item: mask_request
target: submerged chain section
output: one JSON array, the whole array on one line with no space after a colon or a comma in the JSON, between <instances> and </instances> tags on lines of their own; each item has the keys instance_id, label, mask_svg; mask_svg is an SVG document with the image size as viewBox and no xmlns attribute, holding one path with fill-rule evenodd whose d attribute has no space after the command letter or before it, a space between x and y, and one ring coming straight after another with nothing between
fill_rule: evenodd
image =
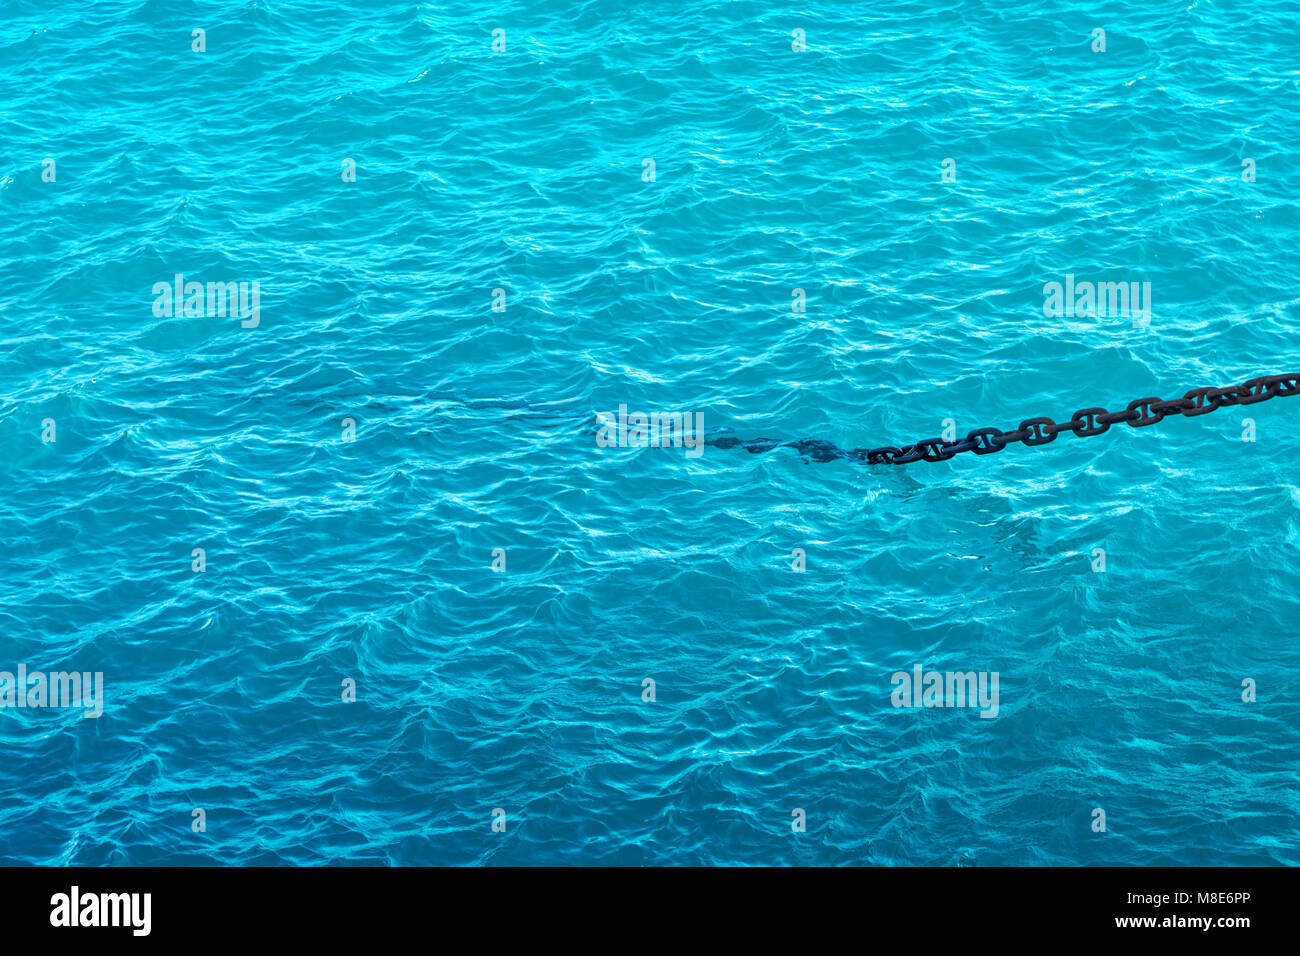
<instances>
[{"instance_id":1,"label":"submerged chain section","mask_svg":"<svg viewBox=\"0 0 1300 956\"><path fill-rule=\"evenodd\" d=\"M1090 407L1075 412L1067 422L1058 423L1047 417L1025 419L1015 430L1005 431L990 427L974 429L961 439L949 441L938 438L925 439L910 445L846 450L824 440L785 441L763 438L746 440L728 436L717 436L706 439L706 444L725 449L740 447L752 453L762 453L780 447L794 448L807 459L822 462L847 459L873 464L904 464L919 461L946 461L963 452L985 455L1000 451L1014 443L1036 446L1053 442L1061 433L1071 433L1081 438L1104 434L1113 425L1122 422L1134 428L1153 425L1174 414L1191 417L1207 414L1221 407L1254 404L1276 397L1287 397L1300 393L1300 372L1254 378L1242 384L1220 388L1193 388L1181 398L1166 400L1155 397L1138 398L1119 411L1109 411L1101 407Z\"/></svg>"}]
</instances>

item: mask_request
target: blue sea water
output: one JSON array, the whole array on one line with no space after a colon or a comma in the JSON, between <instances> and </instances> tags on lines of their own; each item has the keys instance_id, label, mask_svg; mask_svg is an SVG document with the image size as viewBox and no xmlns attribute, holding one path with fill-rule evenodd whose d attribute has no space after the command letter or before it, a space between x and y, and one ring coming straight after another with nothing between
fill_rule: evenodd
<instances>
[{"instance_id":1,"label":"blue sea water","mask_svg":"<svg viewBox=\"0 0 1300 956\"><path fill-rule=\"evenodd\" d=\"M1171 4L627 2L185 2L3 0L0 63L0 669L102 671L105 712L7 707L0 714L0 862L46 864L1299 864L1300 624L1300 401L1283 400L938 464L807 463L795 450L599 448L593 423L600 410L700 411L711 433L877 447L1052 415L1300 369L1300 13L1292 0ZM1152 319L1045 317L1043 286L1065 278L1152 283ZM893 707L892 673L924 669L999 673L1000 710ZM197 281L259 281L260 319L154 314L154 284L180 274Z\"/></svg>"}]
</instances>

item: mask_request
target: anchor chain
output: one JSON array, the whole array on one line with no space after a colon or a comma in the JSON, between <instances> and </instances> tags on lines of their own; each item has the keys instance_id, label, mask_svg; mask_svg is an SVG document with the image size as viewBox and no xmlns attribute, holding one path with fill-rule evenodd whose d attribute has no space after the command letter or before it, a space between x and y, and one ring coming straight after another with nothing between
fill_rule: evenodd
<instances>
[{"instance_id":1,"label":"anchor chain","mask_svg":"<svg viewBox=\"0 0 1300 956\"><path fill-rule=\"evenodd\" d=\"M1207 414L1221 407L1254 404L1276 397L1287 397L1300 393L1300 372L1254 378L1241 384L1220 388L1208 387L1191 389L1181 398L1166 400L1156 397L1136 398L1122 410L1113 412L1101 407L1088 407L1075 412L1068 421L1058 423L1048 417L1026 418L1011 432L989 427L973 429L962 439L948 441L938 438L925 439L909 445L847 450L840 449L828 441L812 440L785 442L773 439L744 440L728 436L709 439L707 443L722 448L743 447L752 453L761 453L777 447L792 447L811 460L824 461L847 458L871 464L905 464L918 461L940 462L969 451L981 456L998 452L1015 443L1031 446L1047 445L1064 432L1087 438L1103 434L1113 425L1123 422L1134 428L1154 425L1173 413L1191 417Z\"/></svg>"}]
</instances>

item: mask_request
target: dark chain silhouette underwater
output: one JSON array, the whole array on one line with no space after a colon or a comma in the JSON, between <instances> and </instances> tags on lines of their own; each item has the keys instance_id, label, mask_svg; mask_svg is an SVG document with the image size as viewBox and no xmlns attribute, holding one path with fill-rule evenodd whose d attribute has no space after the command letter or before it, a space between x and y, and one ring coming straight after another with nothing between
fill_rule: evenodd
<instances>
[{"instance_id":1,"label":"dark chain silhouette underwater","mask_svg":"<svg viewBox=\"0 0 1300 956\"><path fill-rule=\"evenodd\" d=\"M1084 438L1103 434L1114 424L1125 422L1131 427L1143 427L1155 424L1175 413L1188 417L1203 415L1222 407L1255 404L1271 398L1300 395L1300 372L1254 378L1242 384L1220 388L1208 387L1191 389L1181 398L1166 400L1155 397L1140 398L1129 403L1124 410L1111 412L1101 407L1086 408L1075 412L1068 421L1059 424L1049 417L1026 418L1015 430L1005 432L991 427L974 429L961 439L948 441L938 438L925 439L903 447L887 446L875 448L843 449L828 441L815 439L789 441L769 438L743 439L728 435L715 435L705 438L705 445L726 449L741 448L755 455L784 447L793 448L808 461L824 462L845 459L871 464L905 464L918 461L938 462L948 460L967 450L981 456L997 452L1016 442L1031 446L1048 444L1065 432Z\"/></svg>"}]
</instances>

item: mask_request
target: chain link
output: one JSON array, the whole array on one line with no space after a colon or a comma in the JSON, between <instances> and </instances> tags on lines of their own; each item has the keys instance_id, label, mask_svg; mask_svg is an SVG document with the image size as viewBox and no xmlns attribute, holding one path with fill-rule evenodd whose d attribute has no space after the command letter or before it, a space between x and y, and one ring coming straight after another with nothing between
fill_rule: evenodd
<instances>
[{"instance_id":1,"label":"chain link","mask_svg":"<svg viewBox=\"0 0 1300 956\"><path fill-rule=\"evenodd\" d=\"M1016 442L1029 446L1045 445L1065 431L1084 438L1102 434L1121 421L1135 428L1157 424L1166 417L1178 414L1187 417L1203 415L1225 406L1254 404L1276 397L1289 397L1300 393L1300 372L1254 378L1242 384L1223 388L1195 388L1179 399L1166 400L1150 397L1133 400L1122 411L1110 412L1100 407L1086 408L1075 412L1069 421L1058 424L1051 418L1041 417L1023 420L1016 430L1006 432L990 427L974 429L963 438L951 441L931 437L901 448L893 446L845 451L826 441L814 440L784 442L774 439L755 439L747 441L731 437L708 439L708 443L722 448L743 447L752 453L761 453L776 447L793 447L810 460L829 461L839 458L848 458L870 464L904 464L919 461L946 461L968 450L980 456L997 452Z\"/></svg>"}]
</instances>

